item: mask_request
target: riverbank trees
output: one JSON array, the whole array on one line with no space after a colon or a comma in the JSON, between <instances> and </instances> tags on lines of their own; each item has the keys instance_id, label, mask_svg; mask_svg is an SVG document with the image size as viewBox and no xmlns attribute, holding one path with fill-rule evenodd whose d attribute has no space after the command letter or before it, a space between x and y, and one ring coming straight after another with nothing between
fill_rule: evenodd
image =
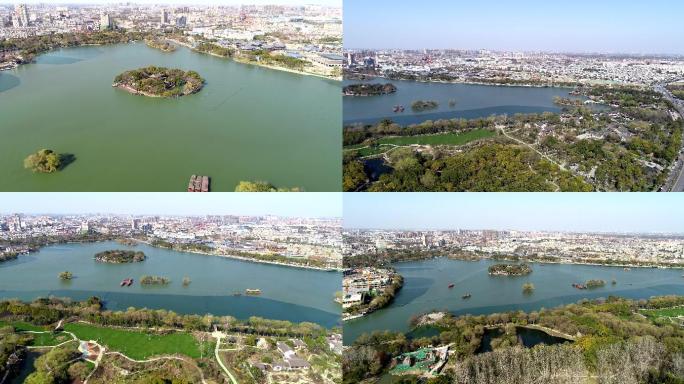
<instances>
[{"instance_id":1,"label":"riverbank trees","mask_svg":"<svg viewBox=\"0 0 684 384\"><path fill-rule=\"evenodd\" d=\"M426 346L450 344L453 353L442 375L449 382L494 384L516 382L524 383L539 381L554 383L575 383L578 377L597 377L600 383L679 383L680 381L658 381L684 377L684 329L670 322L650 320L636 313L641 308L673 306L684 304L684 296L669 296L636 301L614 297L590 301L586 300L552 309L544 309L527 313L519 311L474 316L470 315L458 316L446 315L434 324L442 331L437 336L414 339L409 339L403 334L391 332L377 332L360 336L345 353L343 361L344 383L354 383L385 374L394 356ZM506 327L511 328L533 325L539 329L546 329L554 335L574 338L576 342L546 346L542 345L527 349L517 346L504 347L488 353L476 353L486 327Z\"/></svg>"}]
</instances>

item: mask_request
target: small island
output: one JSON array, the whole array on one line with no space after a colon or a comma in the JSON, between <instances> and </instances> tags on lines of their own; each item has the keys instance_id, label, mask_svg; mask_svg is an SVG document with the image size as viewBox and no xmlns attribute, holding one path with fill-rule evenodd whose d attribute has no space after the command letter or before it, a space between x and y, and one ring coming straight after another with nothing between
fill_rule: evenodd
<instances>
[{"instance_id":1,"label":"small island","mask_svg":"<svg viewBox=\"0 0 684 384\"><path fill-rule=\"evenodd\" d=\"M100 252L95 255L94 259L99 262L117 264L127 263L140 262L144 261L146 257L144 253L140 251L114 250L109 250L107 251Z\"/></svg>"},{"instance_id":2,"label":"small island","mask_svg":"<svg viewBox=\"0 0 684 384\"><path fill-rule=\"evenodd\" d=\"M165 277L159 276L153 276L145 275L140 278L140 284L143 285L168 285L171 281L171 280Z\"/></svg>"},{"instance_id":3,"label":"small island","mask_svg":"<svg viewBox=\"0 0 684 384\"><path fill-rule=\"evenodd\" d=\"M435 101L429 101L419 100L412 103L411 107L414 112L419 112L433 110L439 107L439 103Z\"/></svg>"},{"instance_id":4,"label":"small island","mask_svg":"<svg viewBox=\"0 0 684 384\"><path fill-rule=\"evenodd\" d=\"M531 267L527 264L496 264L489 266L488 271L489 275L496 276L521 276L526 275L532 272Z\"/></svg>"},{"instance_id":5,"label":"small island","mask_svg":"<svg viewBox=\"0 0 684 384\"><path fill-rule=\"evenodd\" d=\"M604 280L593 279L591 280L586 281L585 286L589 289L602 287L606 284Z\"/></svg>"},{"instance_id":6,"label":"small island","mask_svg":"<svg viewBox=\"0 0 684 384\"><path fill-rule=\"evenodd\" d=\"M49 149L42 149L28 156L24 161L24 167L31 170L36 173L53 173L63 169L66 164L71 161L70 159L73 155L61 155Z\"/></svg>"},{"instance_id":7,"label":"small island","mask_svg":"<svg viewBox=\"0 0 684 384\"><path fill-rule=\"evenodd\" d=\"M199 92L204 87L204 80L196 71L185 71L178 69L171 69L162 67L150 66L143 68L124 72L116 77L112 86L136 95L142 95L150 97L175 98L192 94Z\"/></svg>"},{"instance_id":8,"label":"small island","mask_svg":"<svg viewBox=\"0 0 684 384\"><path fill-rule=\"evenodd\" d=\"M177 48L176 46L164 40L156 38L149 38L145 40L146 45L149 47L157 49L167 53L174 52Z\"/></svg>"},{"instance_id":9,"label":"small island","mask_svg":"<svg viewBox=\"0 0 684 384\"><path fill-rule=\"evenodd\" d=\"M531 294L534 292L535 288L534 284L530 283L526 283L524 284L523 285L522 290L524 294Z\"/></svg>"},{"instance_id":10,"label":"small island","mask_svg":"<svg viewBox=\"0 0 684 384\"><path fill-rule=\"evenodd\" d=\"M346 96L362 96L360 97L383 95L394 93L397 91L396 86L390 83L382 84L376 84L361 83L357 84L353 84L343 87L343 95Z\"/></svg>"}]
</instances>

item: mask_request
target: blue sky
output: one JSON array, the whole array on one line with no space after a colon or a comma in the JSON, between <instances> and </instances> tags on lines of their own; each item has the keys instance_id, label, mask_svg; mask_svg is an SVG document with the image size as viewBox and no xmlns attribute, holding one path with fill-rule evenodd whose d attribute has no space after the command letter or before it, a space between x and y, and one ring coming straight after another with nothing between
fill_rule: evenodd
<instances>
[{"instance_id":1,"label":"blue sky","mask_svg":"<svg viewBox=\"0 0 684 384\"><path fill-rule=\"evenodd\" d=\"M338 193L129 193L0 193L0 213L48 213L52 214L97 213L173 215L238 214L236 215L274 215L294 217L340 217L342 212L342 196Z\"/></svg>"},{"instance_id":2,"label":"blue sky","mask_svg":"<svg viewBox=\"0 0 684 384\"><path fill-rule=\"evenodd\" d=\"M671 232L684 233L684 194L677 193L496 193L346 193L344 197L344 228L404 229L501 229L524 230L621 232Z\"/></svg>"},{"instance_id":3,"label":"blue sky","mask_svg":"<svg viewBox=\"0 0 684 384\"><path fill-rule=\"evenodd\" d=\"M224 5L258 4L296 5L316 5L341 6L343 0L136 0L130 2L134 4L171 4L194 5L201 4ZM117 4L129 2L125 0L61 0L55 1L47 0L0 0L0 4L8 3L11 4L21 3L32 4L72 4Z\"/></svg>"},{"instance_id":4,"label":"blue sky","mask_svg":"<svg viewBox=\"0 0 684 384\"><path fill-rule=\"evenodd\" d=\"M565 1L533 0L480 0L476 1L448 0L401 1L391 0L344 0L344 43L346 48L440 48L542 51L646 53L671 53L684 54L684 28L682 24L684 2L679 0L583 0Z\"/></svg>"}]
</instances>

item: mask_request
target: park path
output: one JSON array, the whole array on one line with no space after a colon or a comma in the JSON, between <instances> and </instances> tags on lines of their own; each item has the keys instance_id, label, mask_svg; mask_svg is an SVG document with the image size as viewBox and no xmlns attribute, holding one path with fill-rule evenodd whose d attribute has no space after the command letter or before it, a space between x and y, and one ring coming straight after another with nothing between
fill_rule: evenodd
<instances>
[{"instance_id":1,"label":"park path","mask_svg":"<svg viewBox=\"0 0 684 384\"><path fill-rule=\"evenodd\" d=\"M221 332L216 331L212 333L213 337L217 339L215 350L215 357L218 363L221 367L224 372L228 375L232 383L233 384L238 384L238 382L221 360L219 353L220 351L220 347L221 339L226 335Z\"/></svg>"}]
</instances>

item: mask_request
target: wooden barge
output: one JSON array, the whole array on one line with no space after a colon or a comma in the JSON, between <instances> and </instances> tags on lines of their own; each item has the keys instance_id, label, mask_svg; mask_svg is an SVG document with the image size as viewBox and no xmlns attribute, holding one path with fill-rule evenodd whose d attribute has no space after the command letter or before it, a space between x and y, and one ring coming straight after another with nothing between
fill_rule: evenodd
<instances>
[{"instance_id":1,"label":"wooden barge","mask_svg":"<svg viewBox=\"0 0 684 384\"><path fill-rule=\"evenodd\" d=\"M187 190L189 192L210 192L210 178L207 176L203 176L191 175Z\"/></svg>"}]
</instances>

